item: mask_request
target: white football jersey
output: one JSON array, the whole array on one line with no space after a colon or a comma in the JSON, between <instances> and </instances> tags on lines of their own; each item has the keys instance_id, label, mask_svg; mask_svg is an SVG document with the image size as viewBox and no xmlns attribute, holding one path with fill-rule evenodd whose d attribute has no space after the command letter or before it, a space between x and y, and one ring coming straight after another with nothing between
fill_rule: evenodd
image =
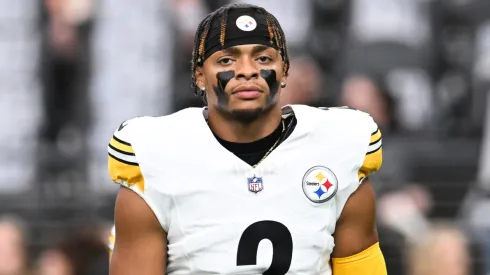
<instances>
[{"instance_id":1,"label":"white football jersey","mask_svg":"<svg viewBox=\"0 0 490 275\"><path fill-rule=\"evenodd\" d=\"M376 124L369 115L360 111L344 108L332 108L322 109L301 105L293 105L283 108L284 116L295 115L297 120L296 127L289 137L255 168L248 164L226 149L217 141L207 124L201 108L189 108L168 116L160 117L141 117L123 123L115 133L109 144L109 174L114 181L137 192L152 209L168 236L168 251L167 274L332 274L329 259L335 244L332 236L337 221L347 200L367 175L378 170L382 161L381 134Z\"/></svg>"}]
</instances>

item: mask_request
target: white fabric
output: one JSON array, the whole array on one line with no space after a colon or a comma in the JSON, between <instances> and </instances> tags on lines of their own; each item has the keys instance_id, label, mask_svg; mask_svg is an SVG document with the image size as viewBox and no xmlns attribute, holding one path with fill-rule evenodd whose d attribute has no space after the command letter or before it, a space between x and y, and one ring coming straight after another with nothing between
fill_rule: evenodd
<instances>
[{"instance_id":1,"label":"white fabric","mask_svg":"<svg viewBox=\"0 0 490 275\"><path fill-rule=\"evenodd\" d=\"M260 164L253 168L222 147L211 132L204 118L202 109L189 108L169 116L155 118L147 117L134 119L123 129L125 141L131 143L145 180L145 191L136 190L155 213L162 226L168 233L168 259L167 274L261 274L268 269L275 254L286 253L285 249L273 249L271 238L282 237L280 244L287 243L287 234L280 235L280 222L290 233L293 244L292 259L288 274L317 274L331 275L331 270L328 261L334 246L333 234L336 223L348 198L359 186L358 171L363 162L370 143L371 135L377 128L372 118L363 112L347 109L335 109L325 110L304 106L291 106L298 121L294 132ZM338 190L331 200L321 203L311 202L303 191L303 178L309 169L316 166L328 167L336 176L329 179ZM263 240L247 252L258 262L254 265L237 266L237 252L242 235L251 224L263 225L259 231L273 230L277 236L254 236ZM259 193L250 192L247 179L255 176L262 178L263 188ZM264 221L273 221L266 226Z\"/></svg>"}]
</instances>

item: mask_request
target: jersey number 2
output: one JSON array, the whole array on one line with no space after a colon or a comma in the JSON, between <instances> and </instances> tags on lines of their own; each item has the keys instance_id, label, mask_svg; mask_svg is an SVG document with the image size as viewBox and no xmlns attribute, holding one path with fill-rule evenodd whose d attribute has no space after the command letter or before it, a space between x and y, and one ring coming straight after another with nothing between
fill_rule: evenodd
<instances>
[{"instance_id":1,"label":"jersey number 2","mask_svg":"<svg viewBox=\"0 0 490 275\"><path fill-rule=\"evenodd\" d=\"M286 226L278 222L272 221L259 221L246 228L241 237L239 242L237 254L237 266L250 265L257 265L257 252L259 243L264 239L268 239L272 243L273 249L273 255L271 264L268 270L263 273L265 275L283 275L288 272L292 261L293 245L292 237L290 232Z\"/></svg>"}]
</instances>

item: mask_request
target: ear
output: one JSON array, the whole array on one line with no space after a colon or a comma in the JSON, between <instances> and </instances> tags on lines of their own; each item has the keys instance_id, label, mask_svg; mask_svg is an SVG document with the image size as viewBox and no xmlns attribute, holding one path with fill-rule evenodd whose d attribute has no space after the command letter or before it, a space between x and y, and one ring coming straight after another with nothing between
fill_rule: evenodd
<instances>
[{"instance_id":1,"label":"ear","mask_svg":"<svg viewBox=\"0 0 490 275\"><path fill-rule=\"evenodd\" d=\"M287 70L287 66L285 62L283 64L282 73L281 82L287 82L288 74L289 73L285 70Z\"/></svg>"},{"instance_id":2,"label":"ear","mask_svg":"<svg viewBox=\"0 0 490 275\"><path fill-rule=\"evenodd\" d=\"M205 77L203 72L203 68L201 66L197 66L195 71L194 74L195 74L196 84L199 89L204 89L205 87Z\"/></svg>"},{"instance_id":3,"label":"ear","mask_svg":"<svg viewBox=\"0 0 490 275\"><path fill-rule=\"evenodd\" d=\"M284 70L281 78L281 82L287 82L288 76L286 72Z\"/></svg>"},{"instance_id":4,"label":"ear","mask_svg":"<svg viewBox=\"0 0 490 275\"><path fill-rule=\"evenodd\" d=\"M281 82L287 82L288 76L283 74L282 79L281 77Z\"/></svg>"}]
</instances>

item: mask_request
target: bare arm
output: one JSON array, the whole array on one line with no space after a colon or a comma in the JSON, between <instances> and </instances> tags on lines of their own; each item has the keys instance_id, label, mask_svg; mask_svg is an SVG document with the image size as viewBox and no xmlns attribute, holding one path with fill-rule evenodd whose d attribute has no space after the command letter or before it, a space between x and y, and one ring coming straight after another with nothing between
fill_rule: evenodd
<instances>
[{"instance_id":1,"label":"bare arm","mask_svg":"<svg viewBox=\"0 0 490 275\"><path fill-rule=\"evenodd\" d=\"M337 223L337 227L334 234L335 242L335 247L332 256L332 269L334 275L354 275L358 274L371 275L387 275L387 271L385 261L378 242L378 237L375 224L375 195L371 183L366 179L352 195L348 200Z\"/></svg>"},{"instance_id":2,"label":"bare arm","mask_svg":"<svg viewBox=\"0 0 490 275\"><path fill-rule=\"evenodd\" d=\"M160 275L164 274L166 262L167 236L152 211L144 201L134 192L122 186L116 200L115 213L116 241L110 264L110 275L132 275L136 274L147 275Z\"/></svg>"},{"instance_id":3,"label":"bare arm","mask_svg":"<svg viewBox=\"0 0 490 275\"><path fill-rule=\"evenodd\" d=\"M378 242L378 237L375 224L376 216L375 196L373 188L369 179L365 179L355 192L351 196L348 200L337 223L334 235L335 243L335 247L331 257L340 258L351 256L363 251Z\"/></svg>"}]
</instances>

